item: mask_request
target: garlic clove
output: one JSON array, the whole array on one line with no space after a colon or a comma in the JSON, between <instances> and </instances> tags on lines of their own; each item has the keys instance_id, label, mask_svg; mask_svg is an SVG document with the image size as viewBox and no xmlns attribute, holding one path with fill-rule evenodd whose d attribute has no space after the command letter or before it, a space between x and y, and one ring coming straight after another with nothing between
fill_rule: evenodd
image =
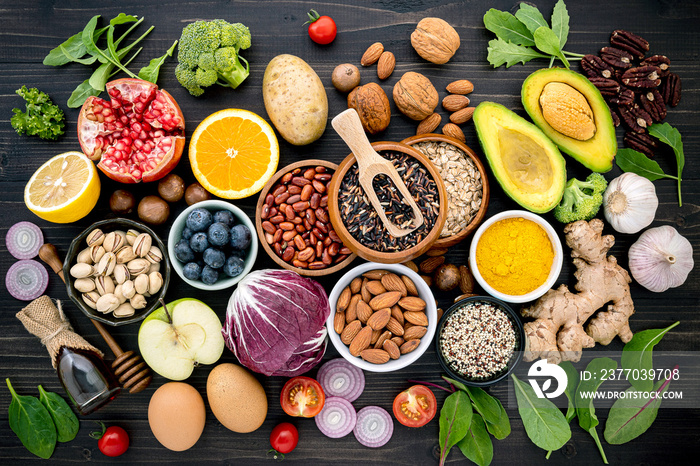
<instances>
[{"instance_id":1,"label":"garlic clove","mask_svg":"<svg viewBox=\"0 0 700 466\"><path fill-rule=\"evenodd\" d=\"M694 266L692 246L688 240L677 232L674 228L666 225L660 227L652 228L644 232L630 248L629 253L629 267L633 277L641 285L653 292L662 292L670 288L677 287L683 284Z\"/></svg>"},{"instance_id":2,"label":"garlic clove","mask_svg":"<svg viewBox=\"0 0 700 466\"><path fill-rule=\"evenodd\" d=\"M639 232L653 222L658 205L658 200L653 183L647 179L631 172L627 172L611 181L603 196L603 207L606 220L617 232L630 234Z\"/></svg>"}]
</instances>

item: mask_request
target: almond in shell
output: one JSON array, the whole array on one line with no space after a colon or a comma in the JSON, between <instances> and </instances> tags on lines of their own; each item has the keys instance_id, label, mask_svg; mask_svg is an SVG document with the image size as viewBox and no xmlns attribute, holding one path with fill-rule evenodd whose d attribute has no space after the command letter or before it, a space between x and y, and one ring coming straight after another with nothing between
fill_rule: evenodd
<instances>
[{"instance_id":1,"label":"almond in shell","mask_svg":"<svg viewBox=\"0 0 700 466\"><path fill-rule=\"evenodd\" d=\"M357 357L363 350L367 349L370 345L372 334L372 328L368 327L363 327L352 340L349 346L349 351L353 356Z\"/></svg>"},{"instance_id":2,"label":"almond in shell","mask_svg":"<svg viewBox=\"0 0 700 466\"><path fill-rule=\"evenodd\" d=\"M406 341L422 338L427 332L427 327L421 326L413 326L408 329L406 329L403 336Z\"/></svg>"},{"instance_id":3,"label":"almond in shell","mask_svg":"<svg viewBox=\"0 0 700 466\"><path fill-rule=\"evenodd\" d=\"M364 349L360 354L361 358L366 361L370 363L377 364L383 364L389 361L391 355L386 351L382 349Z\"/></svg>"},{"instance_id":4,"label":"almond in shell","mask_svg":"<svg viewBox=\"0 0 700 466\"><path fill-rule=\"evenodd\" d=\"M372 314L367 321L367 325L377 331L381 330L386 326L389 321L391 317L391 308L385 308L377 311Z\"/></svg>"},{"instance_id":5,"label":"almond in shell","mask_svg":"<svg viewBox=\"0 0 700 466\"><path fill-rule=\"evenodd\" d=\"M397 275L393 273L385 275L381 278L381 282L384 287L387 291L397 291L401 292L401 296L405 297L408 293L407 288L402 279Z\"/></svg>"},{"instance_id":6,"label":"almond in shell","mask_svg":"<svg viewBox=\"0 0 700 466\"><path fill-rule=\"evenodd\" d=\"M383 344L382 348L389 354L390 358L395 360L399 358L401 354L399 346L392 340L386 340Z\"/></svg>"},{"instance_id":7,"label":"almond in shell","mask_svg":"<svg viewBox=\"0 0 700 466\"><path fill-rule=\"evenodd\" d=\"M349 286L346 286L340 294L336 306L336 312L344 312L347 308L349 304L352 294Z\"/></svg>"},{"instance_id":8,"label":"almond in shell","mask_svg":"<svg viewBox=\"0 0 700 466\"><path fill-rule=\"evenodd\" d=\"M369 305L373 310L377 310L393 306L402 298L401 292L397 291L388 291L376 296L369 301Z\"/></svg>"},{"instance_id":9,"label":"almond in shell","mask_svg":"<svg viewBox=\"0 0 700 466\"><path fill-rule=\"evenodd\" d=\"M349 345L360 331L362 327L362 323L358 320L355 320L348 323L345 327L340 336L341 340L345 345Z\"/></svg>"},{"instance_id":10,"label":"almond in shell","mask_svg":"<svg viewBox=\"0 0 700 466\"><path fill-rule=\"evenodd\" d=\"M418 347L421 341L422 340L416 339L412 340L409 340L400 346L400 351L401 355L410 353Z\"/></svg>"},{"instance_id":11,"label":"almond in shell","mask_svg":"<svg viewBox=\"0 0 700 466\"><path fill-rule=\"evenodd\" d=\"M373 313L372 309L367 303L360 299L357 304L356 310L357 314L357 318L363 323L366 323Z\"/></svg>"},{"instance_id":12,"label":"almond in shell","mask_svg":"<svg viewBox=\"0 0 700 466\"><path fill-rule=\"evenodd\" d=\"M418 297L410 296L402 299L398 301L398 305L407 311L422 312L426 309L426 305L425 301Z\"/></svg>"},{"instance_id":13,"label":"almond in shell","mask_svg":"<svg viewBox=\"0 0 700 466\"><path fill-rule=\"evenodd\" d=\"M384 51L384 47L382 43L376 42L369 46L363 55L360 62L362 66L369 66L377 62Z\"/></svg>"}]
</instances>

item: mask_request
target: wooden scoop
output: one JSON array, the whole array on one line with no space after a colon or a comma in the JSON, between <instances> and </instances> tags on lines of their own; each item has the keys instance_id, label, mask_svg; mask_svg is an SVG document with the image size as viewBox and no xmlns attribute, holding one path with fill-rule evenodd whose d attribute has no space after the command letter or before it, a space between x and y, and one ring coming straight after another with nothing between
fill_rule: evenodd
<instances>
[{"instance_id":1,"label":"wooden scoop","mask_svg":"<svg viewBox=\"0 0 700 466\"><path fill-rule=\"evenodd\" d=\"M349 109L337 115L332 121L332 126L352 151L358 163L359 175L359 182L388 232L395 237L405 236L421 226L424 221L422 213L412 197L403 180L392 163L378 154L373 148L367 138L356 110ZM376 176L381 174L386 175L395 185L406 203L412 208L414 216L411 227L402 228L397 226L388 219L374 189L372 181Z\"/></svg>"},{"instance_id":2,"label":"wooden scoop","mask_svg":"<svg viewBox=\"0 0 700 466\"><path fill-rule=\"evenodd\" d=\"M136 393L145 389L150 383L152 379L150 369L140 356L132 351L123 352L118 344L101 323L94 320L90 319L113 353L116 359L112 363L112 368L120 383L124 389L128 389L130 393ZM39 249L39 257L53 269L65 283L62 263L54 245L46 243Z\"/></svg>"}]
</instances>

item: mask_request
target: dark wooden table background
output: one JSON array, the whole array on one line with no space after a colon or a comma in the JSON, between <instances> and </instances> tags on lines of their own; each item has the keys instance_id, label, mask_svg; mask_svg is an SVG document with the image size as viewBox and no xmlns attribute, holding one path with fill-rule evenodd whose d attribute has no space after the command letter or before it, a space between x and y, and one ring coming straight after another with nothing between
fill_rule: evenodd
<instances>
[{"instance_id":1,"label":"dark wooden table background","mask_svg":"<svg viewBox=\"0 0 700 466\"><path fill-rule=\"evenodd\" d=\"M169 47L186 24L198 19L222 18L251 27L253 46L242 54L251 63L251 75L236 91L213 86L200 98L191 97L174 79L175 59L167 60L158 83L171 92L180 104L187 122L187 137L206 116L222 108L241 107L266 117L260 88L265 66L276 54L289 53L302 57L315 69L327 88L330 118L346 108L345 99L329 83L334 66L347 62L357 64L367 45L380 40L397 58L395 73L380 85L389 93L404 71L418 71L428 76L443 97L446 83L465 77L475 84L472 102L496 101L524 115L520 101L521 82L530 73L548 64L542 60L495 70L486 62L486 46L492 35L483 28L482 15L490 8L516 11L517 1L372 0L355 2L259 1L82 2L1 0L0 5L0 167L0 239L13 223L26 219L42 227L45 237L64 254L73 237L93 222L110 216L108 197L119 186L102 176L102 196L90 215L73 225L48 224L27 211L22 200L25 183L40 165L55 154L79 148L76 136L77 110L65 107L71 91L90 74L84 65L72 64L58 68L41 65L48 51L81 29L95 13L109 19L121 12L146 17L139 30L155 25L140 56L129 68L136 70ZM651 51L668 55L684 86L680 105L670 110L666 120L682 132L686 156L682 207L678 207L674 181L655 181L660 204L653 226L672 225L694 245L696 264L700 258L700 165L697 161L700 142L700 67L698 63L700 4L688 1L568 1L571 30L566 50L594 54L607 43L612 29L623 28L643 35L651 44ZM167 462L238 464L267 462L268 436L273 426L287 418L277 402L284 378L260 378L268 395L269 411L265 424L253 434L243 435L226 430L209 411L203 436L191 450L175 454L158 444L148 427L147 406L151 395L165 380L157 375L148 390L136 395L125 394L95 414L83 418L77 439L57 446L51 463L108 462L128 463ZM285 461L295 463L331 463L436 464L438 455L438 417L422 429L408 429L395 422L394 438L380 450L362 447L352 435L336 440L325 438L312 420L294 419L300 433L300 445ZM630 323L633 331L664 327L679 319L682 324L665 337L662 348L667 351L700 351L700 275L696 268L682 287L656 295L633 283L632 291L637 311ZM37 339L26 332L14 316L26 303L15 300L0 286L0 375L11 378L19 394L36 393L36 386L63 393L46 352ZM688 462L700 441L699 409L662 409L652 428L640 438L621 446L604 445L611 464L675 464ZM54 143L15 134L9 122L12 108L23 103L13 92L24 84L48 92L66 113L67 134ZM378 405L390 410L394 396L409 385L408 378L439 382L441 371L433 349L407 369L389 374L366 373L366 389L354 406ZM439 16L451 23L461 36L461 46L451 63L438 66L422 60L410 46L409 37L416 23L425 16ZM529 441L514 407L509 408L513 432L507 439L494 442L494 464L541 464L545 454ZM329 124L325 134L311 146L293 147L280 138L280 167L303 158L320 158L338 162L349 152ZM111 460L101 454L88 434L94 427L92 419L123 426L131 436L131 447L124 456ZM597 464L601 458L590 436L575 424L571 441L548 461L552 464ZM7 388L0 388L0 463L35 461L8 427L6 412L11 399ZM338 37L330 46L318 46L310 41L302 24L310 8L332 16L338 24ZM207 294L184 285L174 273L167 301L185 297L201 298L223 318L231 289ZM392 125L376 139L399 140L414 134L416 123L399 114L392 102ZM67 300L67 312L76 330L103 350L108 350L87 318ZM136 349L138 324L109 329L125 349ZM517 207L494 182L489 214ZM612 253L626 266L626 252L638 235L617 234ZM56 299L68 299L62 282L52 273L47 294ZM200 367L188 381L203 394L210 367ZM448 260L465 264L469 240L451 249ZM185 155L175 171L189 182L195 181ZM0 267L2 277L14 260L1 242ZM573 284L573 271L567 258L558 283ZM586 176L587 170L566 156L570 176ZM257 196L235 202L253 218ZM668 154L659 156L661 166L673 174L676 161ZM478 144L472 124L466 124L467 144L478 150ZM376 81L376 67L361 69L364 83ZM155 184L132 187L137 196L155 193ZM536 3L548 19L555 1L541 0ZM275 266L261 249L255 268ZM438 295L443 308L449 305L455 294ZM338 274L320 280L329 292ZM449 462L467 462L454 447ZM171 220L187 206L182 202L172 208ZM490 391L505 400L504 383ZM233 354L226 350L220 362L236 362ZM621 173L617 167L605 176L610 180ZM156 231L166 239L169 223ZM338 356L330 344L325 359ZM616 339L609 347L618 351L623 345ZM441 405L445 392L436 393Z\"/></svg>"}]
</instances>

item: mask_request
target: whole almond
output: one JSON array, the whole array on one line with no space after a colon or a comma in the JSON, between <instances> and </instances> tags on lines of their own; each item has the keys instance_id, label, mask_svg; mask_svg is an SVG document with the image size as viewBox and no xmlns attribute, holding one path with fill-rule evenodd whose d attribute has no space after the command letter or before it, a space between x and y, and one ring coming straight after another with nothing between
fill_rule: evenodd
<instances>
[{"instance_id":1,"label":"whole almond","mask_svg":"<svg viewBox=\"0 0 700 466\"><path fill-rule=\"evenodd\" d=\"M383 344L383 349L389 354L390 358L395 360L399 358L401 354L400 351L399 346L392 340L386 340Z\"/></svg>"},{"instance_id":2,"label":"whole almond","mask_svg":"<svg viewBox=\"0 0 700 466\"><path fill-rule=\"evenodd\" d=\"M346 323L349 323L357 319L357 304L361 299L361 294L356 294L351 297L350 303L345 311Z\"/></svg>"},{"instance_id":3,"label":"whole almond","mask_svg":"<svg viewBox=\"0 0 700 466\"><path fill-rule=\"evenodd\" d=\"M405 342L404 338L403 338L399 336L396 336L389 339L393 342L399 347Z\"/></svg>"},{"instance_id":4,"label":"whole almond","mask_svg":"<svg viewBox=\"0 0 700 466\"><path fill-rule=\"evenodd\" d=\"M476 296L478 296L477 294L473 293L467 293L460 295L454 299L454 303L456 303L464 299Z\"/></svg>"},{"instance_id":5,"label":"whole almond","mask_svg":"<svg viewBox=\"0 0 700 466\"><path fill-rule=\"evenodd\" d=\"M396 61L393 53L388 51L384 51L379 57L377 71L377 75L380 80L383 80L387 78L393 73L395 66Z\"/></svg>"},{"instance_id":6,"label":"whole almond","mask_svg":"<svg viewBox=\"0 0 700 466\"><path fill-rule=\"evenodd\" d=\"M383 364L389 361L391 355L386 351L382 349L365 349L360 354L361 358L370 363L377 364Z\"/></svg>"},{"instance_id":7,"label":"whole almond","mask_svg":"<svg viewBox=\"0 0 700 466\"><path fill-rule=\"evenodd\" d=\"M400 299L398 302L399 306L407 311L418 312L422 312L426 309L426 304L424 300L418 297L412 296L408 296Z\"/></svg>"},{"instance_id":8,"label":"whole almond","mask_svg":"<svg viewBox=\"0 0 700 466\"><path fill-rule=\"evenodd\" d=\"M390 331L393 334L397 336L403 336L404 332L404 329L402 324L392 317L391 317L386 325L386 329Z\"/></svg>"},{"instance_id":9,"label":"whole almond","mask_svg":"<svg viewBox=\"0 0 700 466\"><path fill-rule=\"evenodd\" d=\"M459 286L460 290L464 293L472 293L474 290L474 278L468 266L462 264L459 268L460 273Z\"/></svg>"},{"instance_id":10,"label":"whole almond","mask_svg":"<svg viewBox=\"0 0 700 466\"><path fill-rule=\"evenodd\" d=\"M385 308L377 311L373 313L367 321L367 325L375 330L380 330L384 328L390 320L391 316L391 308Z\"/></svg>"},{"instance_id":11,"label":"whole almond","mask_svg":"<svg viewBox=\"0 0 700 466\"><path fill-rule=\"evenodd\" d=\"M432 274L439 266L443 264L446 260L444 256L433 256L435 257L430 257L426 259L420 263L419 268L420 272L426 274Z\"/></svg>"},{"instance_id":12,"label":"whole almond","mask_svg":"<svg viewBox=\"0 0 700 466\"><path fill-rule=\"evenodd\" d=\"M403 313L406 321L414 325L421 326L428 326L428 318L424 312L407 311ZM407 340L411 339L404 336L405 339Z\"/></svg>"},{"instance_id":13,"label":"whole almond","mask_svg":"<svg viewBox=\"0 0 700 466\"><path fill-rule=\"evenodd\" d=\"M346 286L340 294L336 306L336 312L344 312L347 308L349 304L352 294L349 286Z\"/></svg>"},{"instance_id":14,"label":"whole almond","mask_svg":"<svg viewBox=\"0 0 700 466\"><path fill-rule=\"evenodd\" d=\"M427 332L427 327L423 326L413 326L405 330L404 335L404 339L407 341L414 339L419 339L423 337Z\"/></svg>"},{"instance_id":15,"label":"whole almond","mask_svg":"<svg viewBox=\"0 0 700 466\"><path fill-rule=\"evenodd\" d=\"M405 332L411 328L415 326L415 325L407 321L404 324L404 339L405 337Z\"/></svg>"},{"instance_id":16,"label":"whole almond","mask_svg":"<svg viewBox=\"0 0 700 466\"><path fill-rule=\"evenodd\" d=\"M408 295L416 296L418 295L418 291L416 286L414 282L408 277L404 275L401 278L407 290Z\"/></svg>"},{"instance_id":17,"label":"whole almond","mask_svg":"<svg viewBox=\"0 0 700 466\"><path fill-rule=\"evenodd\" d=\"M463 95L452 94L443 98L442 103L443 108L449 112L455 112L464 108L468 106L470 102L469 98Z\"/></svg>"},{"instance_id":18,"label":"whole almond","mask_svg":"<svg viewBox=\"0 0 700 466\"><path fill-rule=\"evenodd\" d=\"M367 288L367 284L368 284L370 280L368 278L364 278L363 281L360 292L362 300L368 303L372 298L372 295Z\"/></svg>"},{"instance_id":19,"label":"whole almond","mask_svg":"<svg viewBox=\"0 0 700 466\"><path fill-rule=\"evenodd\" d=\"M455 124L462 124L472 119L473 114L476 107L467 107L460 110L456 111L450 115L450 121Z\"/></svg>"},{"instance_id":20,"label":"whole almond","mask_svg":"<svg viewBox=\"0 0 700 466\"><path fill-rule=\"evenodd\" d=\"M373 330L372 332L372 336L370 341L370 345L375 345L382 333L382 331L380 330Z\"/></svg>"},{"instance_id":21,"label":"whole almond","mask_svg":"<svg viewBox=\"0 0 700 466\"><path fill-rule=\"evenodd\" d=\"M369 327L363 327L352 340L349 346L349 352L354 356L359 356L360 352L368 348L370 345L372 333L373 330Z\"/></svg>"},{"instance_id":22,"label":"whole almond","mask_svg":"<svg viewBox=\"0 0 700 466\"><path fill-rule=\"evenodd\" d=\"M402 298L401 292L397 291L388 291L372 298L369 304L373 310L377 310L393 306Z\"/></svg>"},{"instance_id":23,"label":"whole almond","mask_svg":"<svg viewBox=\"0 0 700 466\"><path fill-rule=\"evenodd\" d=\"M382 276L387 274L391 272L384 269L376 269L363 273L363 275L362 276L370 280L377 280L381 279Z\"/></svg>"},{"instance_id":24,"label":"whole almond","mask_svg":"<svg viewBox=\"0 0 700 466\"><path fill-rule=\"evenodd\" d=\"M371 316L373 312L369 305L365 301L360 300L357 304L357 317L362 323L366 323Z\"/></svg>"},{"instance_id":25,"label":"whole almond","mask_svg":"<svg viewBox=\"0 0 700 466\"><path fill-rule=\"evenodd\" d=\"M345 314L341 312L336 312L334 318L334 329L338 334L342 334L343 331L345 327Z\"/></svg>"},{"instance_id":26,"label":"whole almond","mask_svg":"<svg viewBox=\"0 0 700 466\"><path fill-rule=\"evenodd\" d=\"M377 295L381 294L387 291L387 290L383 284L380 280L370 280L366 285L367 289L371 294L376 296Z\"/></svg>"},{"instance_id":27,"label":"whole almond","mask_svg":"<svg viewBox=\"0 0 700 466\"><path fill-rule=\"evenodd\" d=\"M466 142L466 138L462 130L456 124L452 123L446 123L442 129L442 133L447 136L452 137L462 142Z\"/></svg>"},{"instance_id":28,"label":"whole almond","mask_svg":"<svg viewBox=\"0 0 700 466\"><path fill-rule=\"evenodd\" d=\"M381 282L384 287L387 291L397 291L401 292L401 296L405 297L408 293L407 288L402 279L398 275L391 273L386 275L381 278Z\"/></svg>"},{"instance_id":29,"label":"whole almond","mask_svg":"<svg viewBox=\"0 0 700 466\"><path fill-rule=\"evenodd\" d=\"M410 260L412 261L407 261L402 264L404 265L414 272L418 273L419 270L417 265L416 265L414 261Z\"/></svg>"},{"instance_id":30,"label":"whole almond","mask_svg":"<svg viewBox=\"0 0 700 466\"><path fill-rule=\"evenodd\" d=\"M418 347L421 341L420 339L413 339L415 340L410 340L405 342L405 343L400 346L400 352L402 355L410 353Z\"/></svg>"},{"instance_id":31,"label":"whole almond","mask_svg":"<svg viewBox=\"0 0 700 466\"><path fill-rule=\"evenodd\" d=\"M441 124L442 118L440 114L436 113L433 113L420 122L416 130L416 135L431 133Z\"/></svg>"},{"instance_id":32,"label":"whole almond","mask_svg":"<svg viewBox=\"0 0 700 466\"><path fill-rule=\"evenodd\" d=\"M350 285L350 289L352 294L354 294L359 293L361 288L362 282L362 278L358 277L357 277L352 280L352 281Z\"/></svg>"},{"instance_id":33,"label":"whole almond","mask_svg":"<svg viewBox=\"0 0 700 466\"><path fill-rule=\"evenodd\" d=\"M362 66L369 66L377 62L384 51L384 47L382 43L376 42L369 46L363 55L360 62Z\"/></svg>"},{"instance_id":34,"label":"whole almond","mask_svg":"<svg viewBox=\"0 0 700 466\"><path fill-rule=\"evenodd\" d=\"M429 257L433 257L445 255L448 251L448 249L446 248L433 248L431 249L425 254Z\"/></svg>"},{"instance_id":35,"label":"whole almond","mask_svg":"<svg viewBox=\"0 0 700 466\"><path fill-rule=\"evenodd\" d=\"M398 305L394 305L391 309L391 316L401 325L405 324L404 323L403 311Z\"/></svg>"},{"instance_id":36,"label":"whole almond","mask_svg":"<svg viewBox=\"0 0 700 466\"><path fill-rule=\"evenodd\" d=\"M362 328L362 323L358 320L354 320L346 325L340 336L341 340L344 344L349 345Z\"/></svg>"},{"instance_id":37,"label":"whole almond","mask_svg":"<svg viewBox=\"0 0 700 466\"><path fill-rule=\"evenodd\" d=\"M447 92L454 94L459 94L463 95L471 93L474 89L473 84L469 80L463 79L464 80L459 80L452 82L446 86Z\"/></svg>"},{"instance_id":38,"label":"whole almond","mask_svg":"<svg viewBox=\"0 0 700 466\"><path fill-rule=\"evenodd\" d=\"M382 333L378 339L374 344L374 348L382 348L384 342L388 340L392 335L390 331L387 330Z\"/></svg>"}]
</instances>

